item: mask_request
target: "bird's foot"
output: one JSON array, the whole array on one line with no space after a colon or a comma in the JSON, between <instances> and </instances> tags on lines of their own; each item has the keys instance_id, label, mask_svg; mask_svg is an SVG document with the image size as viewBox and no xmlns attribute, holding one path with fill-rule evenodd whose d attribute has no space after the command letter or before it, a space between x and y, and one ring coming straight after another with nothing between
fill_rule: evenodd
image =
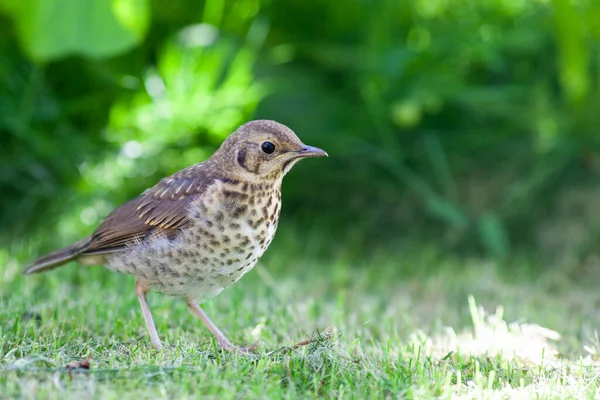
<instances>
[{"instance_id":1,"label":"bird's foot","mask_svg":"<svg viewBox=\"0 0 600 400\"><path fill-rule=\"evenodd\" d=\"M243 354L247 354L252 353L255 351L256 347L255 345L248 346L248 347L237 346L232 344L228 339L224 337L219 337L221 338L217 338L217 342L222 349L226 351L239 353Z\"/></svg>"},{"instance_id":2,"label":"bird's foot","mask_svg":"<svg viewBox=\"0 0 600 400\"><path fill-rule=\"evenodd\" d=\"M157 342L152 342L152 346L156 351L160 351L163 347L162 343L159 341Z\"/></svg>"},{"instance_id":3,"label":"bird's foot","mask_svg":"<svg viewBox=\"0 0 600 400\"><path fill-rule=\"evenodd\" d=\"M256 347L255 345L251 345L251 346L244 347L238 346L233 346L233 349L231 349L228 351L238 352L242 354L248 354L255 353Z\"/></svg>"}]
</instances>

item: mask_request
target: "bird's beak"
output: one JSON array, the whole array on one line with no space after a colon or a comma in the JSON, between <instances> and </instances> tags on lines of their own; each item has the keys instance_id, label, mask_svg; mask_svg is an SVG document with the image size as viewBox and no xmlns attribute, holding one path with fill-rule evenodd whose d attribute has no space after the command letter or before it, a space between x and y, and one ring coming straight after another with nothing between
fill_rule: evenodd
<instances>
[{"instance_id":1,"label":"bird's beak","mask_svg":"<svg viewBox=\"0 0 600 400\"><path fill-rule=\"evenodd\" d=\"M319 148L311 146L305 145L301 150L296 153L297 157L304 158L322 157L326 157L329 155L325 151Z\"/></svg>"}]
</instances>

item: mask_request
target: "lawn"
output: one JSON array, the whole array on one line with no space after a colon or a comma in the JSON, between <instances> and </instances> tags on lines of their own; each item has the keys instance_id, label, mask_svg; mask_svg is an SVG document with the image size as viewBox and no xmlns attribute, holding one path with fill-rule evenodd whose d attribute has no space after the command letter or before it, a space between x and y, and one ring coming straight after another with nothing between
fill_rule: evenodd
<instances>
[{"instance_id":1,"label":"lawn","mask_svg":"<svg viewBox=\"0 0 600 400\"><path fill-rule=\"evenodd\" d=\"M203 395L207 398L491 398L600 398L600 344L596 331L600 329L600 273L576 279L565 269L552 268L541 273L517 274L522 266L501 266L481 260L461 261L424 250L394 255L391 251L374 254L367 260L357 261L343 254L322 258L291 239L278 237L260 264L239 282L203 307L216 323L237 344L255 344L258 352L252 356L220 352L206 329L190 313L182 300L151 293L149 300L164 347L159 353L152 349L139 309L131 277L72 264L48 274L30 277L20 276L22 265L10 257L25 258L26 247L0 250L1 294L0 346L1 362L0 388L3 398L177 398Z\"/></svg>"}]
</instances>

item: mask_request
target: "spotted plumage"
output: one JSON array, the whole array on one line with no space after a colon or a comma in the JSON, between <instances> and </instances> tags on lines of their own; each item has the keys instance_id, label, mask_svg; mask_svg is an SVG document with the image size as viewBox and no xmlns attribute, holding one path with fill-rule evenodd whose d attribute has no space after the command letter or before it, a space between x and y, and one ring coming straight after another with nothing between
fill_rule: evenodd
<instances>
[{"instance_id":1,"label":"spotted plumage","mask_svg":"<svg viewBox=\"0 0 600 400\"><path fill-rule=\"evenodd\" d=\"M157 349L161 346L146 299L146 293L150 290L183 297L194 314L202 320L224 348L235 348L197 305L218 294L226 287L234 283L252 268L267 249L275 234L281 207L281 184L284 176L296 162L303 158L325 156L324 150L304 145L290 129L274 121L259 120L249 122L230 135L213 156L201 163L191 166L163 179L140 195L114 210L90 236L67 248L51 253L36 260L26 269L25 273L35 273L52 269L74 259L86 264L102 264L114 271L134 275L136 279L136 291L153 344Z\"/></svg>"}]
</instances>

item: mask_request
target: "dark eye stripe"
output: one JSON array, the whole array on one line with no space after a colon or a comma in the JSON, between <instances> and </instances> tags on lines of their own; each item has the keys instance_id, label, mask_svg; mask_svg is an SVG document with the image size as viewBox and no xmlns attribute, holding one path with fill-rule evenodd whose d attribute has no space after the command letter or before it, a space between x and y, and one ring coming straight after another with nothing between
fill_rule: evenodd
<instances>
[{"instance_id":1,"label":"dark eye stripe","mask_svg":"<svg viewBox=\"0 0 600 400\"><path fill-rule=\"evenodd\" d=\"M244 148L240 149L239 148L237 155L237 161L239 165L245 169L250 172L255 172L257 171L252 171L246 163L246 149L242 149Z\"/></svg>"},{"instance_id":2,"label":"dark eye stripe","mask_svg":"<svg viewBox=\"0 0 600 400\"><path fill-rule=\"evenodd\" d=\"M239 149L237 156L237 160L239 165L245 167L246 151L245 149Z\"/></svg>"},{"instance_id":3,"label":"dark eye stripe","mask_svg":"<svg viewBox=\"0 0 600 400\"><path fill-rule=\"evenodd\" d=\"M240 166L246 170L253 173L257 173L259 168L259 164L257 163L252 163L253 159L252 158L248 160L247 157L247 150L243 148L242 148L238 150L237 155L237 161ZM250 164L249 166L248 162L249 160ZM251 165L254 164L256 165Z\"/></svg>"}]
</instances>

